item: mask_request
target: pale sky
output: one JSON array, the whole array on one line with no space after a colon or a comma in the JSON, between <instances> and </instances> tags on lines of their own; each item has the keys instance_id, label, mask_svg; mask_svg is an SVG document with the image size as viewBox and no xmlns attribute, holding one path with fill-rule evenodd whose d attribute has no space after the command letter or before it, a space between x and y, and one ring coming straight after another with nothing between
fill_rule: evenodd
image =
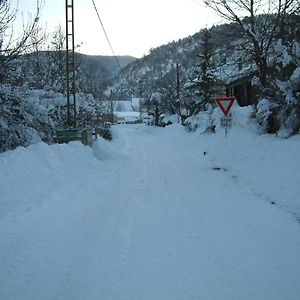
<instances>
[{"instance_id":1,"label":"pale sky","mask_svg":"<svg viewBox=\"0 0 300 300\"><path fill-rule=\"evenodd\" d=\"M150 49L172 41L192 35L205 27L210 27L214 24L217 24L220 20L212 10L205 7L201 0L94 0L107 33L116 55L130 55L136 57L141 57L146 54L148 54ZM91 0L74 0L74 4L75 44L82 44L80 52L85 54L98 55L112 55L99 22ZM41 24L47 24L48 31L53 31L55 27L61 24L65 29L65 0L44 0L45 4L42 10ZM19 0L19 10L24 12L25 16L36 8L36 0Z\"/></svg>"}]
</instances>

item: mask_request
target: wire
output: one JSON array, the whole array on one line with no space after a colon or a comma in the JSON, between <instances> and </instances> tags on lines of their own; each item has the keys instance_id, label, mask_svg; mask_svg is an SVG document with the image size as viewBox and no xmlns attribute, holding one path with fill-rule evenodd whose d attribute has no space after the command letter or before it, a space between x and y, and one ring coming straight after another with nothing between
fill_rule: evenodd
<instances>
[{"instance_id":1,"label":"wire","mask_svg":"<svg viewBox=\"0 0 300 300\"><path fill-rule=\"evenodd\" d=\"M94 0L92 0L94 7L100 23L104 33L107 41L114 57L120 69L121 71L122 69L122 68L118 59L116 56L109 39L103 24L98 11L96 6Z\"/></svg>"}]
</instances>

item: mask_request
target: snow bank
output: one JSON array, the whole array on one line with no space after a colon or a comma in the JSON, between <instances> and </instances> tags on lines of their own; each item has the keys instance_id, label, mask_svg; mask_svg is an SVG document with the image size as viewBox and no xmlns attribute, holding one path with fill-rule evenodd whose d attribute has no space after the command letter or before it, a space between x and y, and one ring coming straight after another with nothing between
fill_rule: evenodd
<instances>
[{"instance_id":1,"label":"snow bank","mask_svg":"<svg viewBox=\"0 0 300 300\"><path fill-rule=\"evenodd\" d=\"M223 114L216 108L211 116L216 126L216 134L205 134L207 116L197 118L196 123L199 128L193 135L199 144L199 154L206 152L208 159L214 162L216 166L228 171L237 183L243 185L245 189L250 190L264 201L274 204L295 215L300 221L300 203L299 199L300 163L299 157L300 149L300 136L298 135L285 140L280 139L276 135L266 134L259 134L259 129L248 119L252 111L251 107L246 107L240 108L236 106L232 108L233 127L229 129L227 138L225 138L225 129L220 127L220 118Z\"/></svg>"},{"instance_id":2,"label":"snow bank","mask_svg":"<svg viewBox=\"0 0 300 300\"><path fill-rule=\"evenodd\" d=\"M31 210L34 206L38 206L50 196L58 189L63 189L63 184L72 184L72 182L77 182L91 174L99 162L95 157L91 148L83 145L78 142L72 142L68 144L61 144L47 145L43 143L32 145L26 148L22 147L18 147L17 149L0 154L0 189L1 193L0 204L0 218L9 212L20 209Z\"/></svg>"}]
</instances>

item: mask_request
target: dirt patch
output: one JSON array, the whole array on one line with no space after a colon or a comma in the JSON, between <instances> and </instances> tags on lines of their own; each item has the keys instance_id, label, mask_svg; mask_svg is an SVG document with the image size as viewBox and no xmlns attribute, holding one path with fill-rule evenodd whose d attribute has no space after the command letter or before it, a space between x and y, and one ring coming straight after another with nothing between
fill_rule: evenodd
<instances>
[{"instance_id":1,"label":"dirt patch","mask_svg":"<svg viewBox=\"0 0 300 300\"><path fill-rule=\"evenodd\" d=\"M221 167L213 167L210 169L217 171L228 171L228 169Z\"/></svg>"}]
</instances>

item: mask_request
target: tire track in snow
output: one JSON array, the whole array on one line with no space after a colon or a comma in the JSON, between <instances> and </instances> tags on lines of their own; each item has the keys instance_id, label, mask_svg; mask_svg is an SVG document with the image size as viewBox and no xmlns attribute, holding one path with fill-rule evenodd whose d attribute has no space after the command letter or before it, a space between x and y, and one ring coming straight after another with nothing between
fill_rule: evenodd
<instances>
[{"instance_id":1,"label":"tire track in snow","mask_svg":"<svg viewBox=\"0 0 300 300\"><path fill-rule=\"evenodd\" d=\"M279 212L247 196L226 172L212 171L213 158L202 154L203 147L182 136L183 141L168 130L133 126L116 129L119 137L107 147L113 150L97 165L99 170L78 175L74 181L63 190L59 189L47 205L23 215L24 220L18 216L25 229L20 226L12 227L16 235L9 238L9 231L2 229L9 243L1 247L5 258L12 261L10 272L2 272L2 277L10 286L1 285L0 294L6 299L51 299L132 300L151 299L177 300L188 299L260 300L271 299L296 299L299 294L299 259L300 248L297 227ZM14 245L19 249L8 249Z\"/></svg>"},{"instance_id":2,"label":"tire track in snow","mask_svg":"<svg viewBox=\"0 0 300 300\"><path fill-rule=\"evenodd\" d=\"M118 244L120 256L119 258L118 277L121 279L117 281L116 288L121 293L127 289L128 282L122 279L132 275L131 273L132 263L131 259L132 253L132 245L136 228L138 225L137 219L141 210L144 206L143 197L147 189L146 182L147 170L145 162L145 153L143 149L129 133L126 138L122 137L123 141L122 148L122 152L128 159L121 171L122 174L120 180L126 183L126 177L130 176L130 184L122 196L124 204L117 229L118 230L118 234L116 238L116 243Z\"/></svg>"}]
</instances>

